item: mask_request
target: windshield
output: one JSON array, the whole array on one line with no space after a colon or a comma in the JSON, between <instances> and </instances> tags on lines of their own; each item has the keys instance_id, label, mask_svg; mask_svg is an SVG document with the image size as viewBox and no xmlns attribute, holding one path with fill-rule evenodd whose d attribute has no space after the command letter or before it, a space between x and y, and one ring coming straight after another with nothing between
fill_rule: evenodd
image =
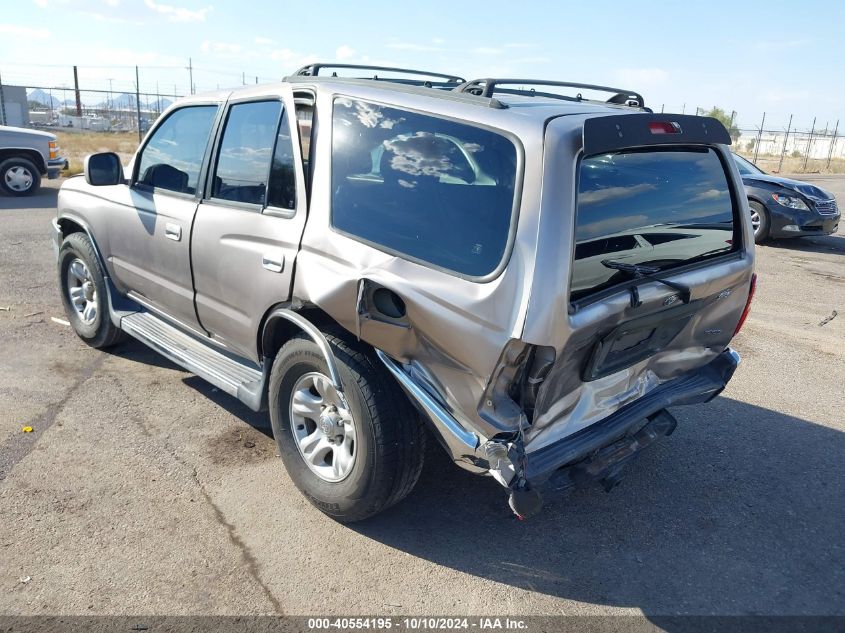
<instances>
[{"instance_id":1,"label":"windshield","mask_svg":"<svg viewBox=\"0 0 845 633\"><path fill-rule=\"evenodd\" d=\"M734 160L741 175L756 175L765 173L748 160L734 153L732 153Z\"/></svg>"},{"instance_id":2,"label":"windshield","mask_svg":"<svg viewBox=\"0 0 845 633\"><path fill-rule=\"evenodd\" d=\"M576 228L576 242L571 281L571 299L575 300L632 278L632 272L612 267L614 263L630 264L663 270L729 252L735 248L733 236L734 208L723 164L713 149L668 149L627 151L585 158L581 163Z\"/></svg>"}]
</instances>

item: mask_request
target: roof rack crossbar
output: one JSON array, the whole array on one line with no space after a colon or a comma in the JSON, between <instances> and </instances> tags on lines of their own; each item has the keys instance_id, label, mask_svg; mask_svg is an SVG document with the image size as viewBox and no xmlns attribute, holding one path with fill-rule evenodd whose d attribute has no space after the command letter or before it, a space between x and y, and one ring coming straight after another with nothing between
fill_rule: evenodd
<instances>
[{"instance_id":1,"label":"roof rack crossbar","mask_svg":"<svg viewBox=\"0 0 845 633\"><path fill-rule=\"evenodd\" d=\"M643 96L634 91L606 86L550 80L524 79L483 78L468 81L455 89L461 92L468 92L491 98L499 85L547 86L565 87L613 93L611 97L606 102L625 105L629 101L636 101L638 107L645 107ZM537 93L533 90L509 89L502 88L497 92L510 94L529 95L533 94L568 100L589 100L579 97L571 97L554 93Z\"/></svg>"},{"instance_id":2,"label":"roof rack crossbar","mask_svg":"<svg viewBox=\"0 0 845 633\"><path fill-rule=\"evenodd\" d=\"M351 64L315 63L301 68L294 73L295 75L306 76L318 76L322 70L329 69L341 69L364 70L378 72L390 72L421 76L425 76L433 78L439 78L445 80L444 82L430 82L428 83L460 84L465 83L465 80L459 76L413 69L409 69L394 67ZM418 81L421 83L426 83L419 80L405 80L405 82ZM372 79L379 79L377 75L373 75ZM384 79L390 81L394 79Z\"/></svg>"}]
</instances>

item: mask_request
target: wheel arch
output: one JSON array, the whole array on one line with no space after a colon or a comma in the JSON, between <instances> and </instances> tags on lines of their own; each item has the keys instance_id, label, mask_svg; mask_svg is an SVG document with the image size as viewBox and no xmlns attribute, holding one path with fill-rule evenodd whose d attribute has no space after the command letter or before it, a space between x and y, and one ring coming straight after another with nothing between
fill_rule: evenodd
<instances>
[{"instance_id":1,"label":"wheel arch","mask_svg":"<svg viewBox=\"0 0 845 633\"><path fill-rule=\"evenodd\" d=\"M761 205L767 209L766 204L760 196L751 193L747 193L747 198L749 203L755 202Z\"/></svg>"},{"instance_id":2,"label":"wheel arch","mask_svg":"<svg viewBox=\"0 0 845 633\"><path fill-rule=\"evenodd\" d=\"M108 280L109 277L107 269L99 247L88 225L82 220L73 216L63 215L58 217L54 220L54 224L58 227L62 240L72 234L81 232L86 234L92 244L96 256L104 276Z\"/></svg>"},{"instance_id":3,"label":"wheel arch","mask_svg":"<svg viewBox=\"0 0 845 633\"><path fill-rule=\"evenodd\" d=\"M270 359L275 358L279 350L287 341L299 334L306 334L319 348L326 361L332 381L336 389L342 392L343 388L335 357L330 345L323 333L327 328L339 328L337 322L317 306L307 306L294 311L288 304L280 304L270 309L264 317L257 341L259 357Z\"/></svg>"},{"instance_id":4,"label":"wheel arch","mask_svg":"<svg viewBox=\"0 0 845 633\"><path fill-rule=\"evenodd\" d=\"M24 158L35 164L42 176L47 173L47 166L43 155L38 150L31 148L2 148L0 151L0 162L4 161L11 158Z\"/></svg>"}]
</instances>

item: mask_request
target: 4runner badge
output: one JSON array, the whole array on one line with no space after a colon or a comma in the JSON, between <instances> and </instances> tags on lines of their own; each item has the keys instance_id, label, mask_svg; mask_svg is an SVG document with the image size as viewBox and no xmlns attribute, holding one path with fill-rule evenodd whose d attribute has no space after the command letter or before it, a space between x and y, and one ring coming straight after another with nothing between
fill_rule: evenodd
<instances>
[{"instance_id":1,"label":"4runner badge","mask_svg":"<svg viewBox=\"0 0 845 633\"><path fill-rule=\"evenodd\" d=\"M672 295L664 299L663 304L665 306L669 306L673 304L678 300L679 296L677 295Z\"/></svg>"}]
</instances>

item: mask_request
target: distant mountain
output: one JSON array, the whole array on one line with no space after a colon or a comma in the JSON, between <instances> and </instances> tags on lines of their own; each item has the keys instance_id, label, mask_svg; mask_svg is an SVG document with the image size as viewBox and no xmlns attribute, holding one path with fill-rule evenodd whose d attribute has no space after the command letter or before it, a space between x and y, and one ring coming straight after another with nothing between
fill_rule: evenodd
<instances>
[{"instance_id":1,"label":"distant mountain","mask_svg":"<svg viewBox=\"0 0 845 633\"><path fill-rule=\"evenodd\" d=\"M37 102L47 107L57 108L60 104L60 100L55 97L52 97L49 93L40 89L34 89L28 93L28 100Z\"/></svg>"},{"instance_id":2,"label":"distant mountain","mask_svg":"<svg viewBox=\"0 0 845 633\"><path fill-rule=\"evenodd\" d=\"M135 109L135 95L131 93L121 93L113 96L110 101L105 99L93 107L104 109L109 108L117 110L128 110ZM172 104L172 100L162 97L156 100L155 98L147 99L147 95L141 94L141 107L145 110L154 110L163 111Z\"/></svg>"}]
</instances>

